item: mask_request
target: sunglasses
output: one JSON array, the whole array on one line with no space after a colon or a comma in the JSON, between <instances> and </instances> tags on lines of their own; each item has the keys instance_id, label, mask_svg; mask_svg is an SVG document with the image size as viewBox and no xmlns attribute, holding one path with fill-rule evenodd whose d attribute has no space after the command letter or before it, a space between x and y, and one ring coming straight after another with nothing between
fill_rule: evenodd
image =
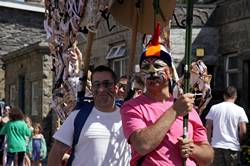
<instances>
[{"instance_id":1,"label":"sunglasses","mask_svg":"<svg viewBox=\"0 0 250 166\"><path fill-rule=\"evenodd\" d=\"M100 81L96 81L92 82L92 88L94 89L98 89L102 86L104 88L111 88L114 84L114 82L113 81L105 80L101 82Z\"/></svg>"},{"instance_id":2,"label":"sunglasses","mask_svg":"<svg viewBox=\"0 0 250 166\"><path fill-rule=\"evenodd\" d=\"M118 83L117 85L119 89L121 88L126 89L127 85L127 84Z\"/></svg>"}]
</instances>

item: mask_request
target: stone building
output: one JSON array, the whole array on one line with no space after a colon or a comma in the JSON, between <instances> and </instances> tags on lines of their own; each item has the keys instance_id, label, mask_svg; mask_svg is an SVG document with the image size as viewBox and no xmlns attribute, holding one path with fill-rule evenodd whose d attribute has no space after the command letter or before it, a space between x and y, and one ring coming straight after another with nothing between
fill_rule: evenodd
<instances>
[{"instance_id":1,"label":"stone building","mask_svg":"<svg viewBox=\"0 0 250 166\"><path fill-rule=\"evenodd\" d=\"M50 108L52 88L51 57L50 58L47 43L45 42L46 36L43 26L44 14L44 7L40 5L35 5L23 3L0 1L0 34L1 38L0 43L0 56L4 64L5 92L5 99L7 104L21 108L25 114L31 117L33 121L42 123L46 130L49 125L47 123L51 122L51 115ZM49 137L49 132L45 132L46 137Z\"/></svg>"},{"instance_id":2,"label":"stone building","mask_svg":"<svg viewBox=\"0 0 250 166\"><path fill-rule=\"evenodd\" d=\"M217 27L219 36L218 49L218 60L216 64L217 68L214 74L216 87L219 89L229 85L233 85L238 88L239 94L239 98L238 102L246 109L248 115L250 115L249 111L250 105L250 88L249 84L250 80L250 0L222 0L217 3L217 6L214 19Z\"/></svg>"}]
</instances>

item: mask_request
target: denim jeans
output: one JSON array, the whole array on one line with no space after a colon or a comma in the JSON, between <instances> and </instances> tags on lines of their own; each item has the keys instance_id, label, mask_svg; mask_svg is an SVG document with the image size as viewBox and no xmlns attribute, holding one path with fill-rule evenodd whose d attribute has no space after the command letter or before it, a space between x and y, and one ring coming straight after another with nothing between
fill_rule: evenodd
<instances>
[{"instance_id":1,"label":"denim jeans","mask_svg":"<svg viewBox=\"0 0 250 166\"><path fill-rule=\"evenodd\" d=\"M15 160L15 156L17 153L18 161L17 159L18 165L19 166L23 166L25 152L19 152L15 153L7 152L7 161L6 166L11 166L14 160Z\"/></svg>"}]
</instances>

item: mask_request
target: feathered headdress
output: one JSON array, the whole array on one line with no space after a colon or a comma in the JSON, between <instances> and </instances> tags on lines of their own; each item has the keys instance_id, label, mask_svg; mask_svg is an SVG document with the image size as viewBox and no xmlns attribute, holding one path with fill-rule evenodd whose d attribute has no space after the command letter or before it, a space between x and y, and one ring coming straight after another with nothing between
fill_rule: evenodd
<instances>
[{"instance_id":1,"label":"feathered headdress","mask_svg":"<svg viewBox=\"0 0 250 166\"><path fill-rule=\"evenodd\" d=\"M162 60L170 66L168 67L172 67L172 59L170 54L164 46L159 42L160 38L160 24L158 23L155 30L154 34L149 44L146 48L144 52L142 54L140 60L140 67L142 62L142 61L148 58L157 58L161 60Z\"/></svg>"}]
</instances>

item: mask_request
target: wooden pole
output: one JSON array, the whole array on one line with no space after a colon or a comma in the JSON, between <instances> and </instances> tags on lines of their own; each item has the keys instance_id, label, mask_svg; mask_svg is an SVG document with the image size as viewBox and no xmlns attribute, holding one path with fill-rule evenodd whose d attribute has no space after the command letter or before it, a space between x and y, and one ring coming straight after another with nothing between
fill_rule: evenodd
<instances>
[{"instance_id":1,"label":"wooden pole","mask_svg":"<svg viewBox=\"0 0 250 166\"><path fill-rule=\"evenodd\" d=\"M137 7L134 13L133 22L132 32L131 43L131 54L129 58L129 62L128 75L129 76L133 73L134 69L135 61L136 48L137 40L138 24L138 18L139 20L138 16L139 18L137 11L138 13L137 9L138 10Z\"/></svg>"},{"instance_id":2,"label":"wooden pole","mask_svg":"<svg viewBox=\"0 0 250 166\"><path fill-rule=\"evenodd\" d=\"M192 51L192 31L193 13L193 1L191 0L187 0L187 7L186 24L186 30L185 47L185 58L184 75L184 93L188 93L190 90L189 82L190 76L190 70ZM183 138L187 138L188 136L188 114L184 116L183 121ZM183 162L183 166L186 166L186 161L184 158Z\"/></svg>"},{"instance_id":3,"label":"wooden pole","mask_svg":"<svg viewBox=\"0 0 250 166\"><path fill-rule=\"evenodd\" d=\"M128 82L126 90L126 100L130 98L131 96L131 94L129 94L133 91L131 91L132 79L134 70L135 60L136 48L137 40L138 24L139 17L138 14L138 10L137 7L134 11L132 30L131 43L131 55L129 57L129 61L127 74L128 78Z\"/></svg>"},{"instance_id":4,"label":"wooden pole","mask_svg":"<svg viewBox=\"0 0 250 166\"><path fill-rule=\"evenodd\" d=\"M78 101L82 101L85 95L85 93L87 82L88 73L90 61L91 53L93 42L95 35L95 33L89 31L88 34L87 43L86 52L84 52L82 60L83 58L83 64L81 66L81 70L83 70L83 73L80 79L81 79L82 83L81 91L78 92Z\"/></svg>"}]
</instances>

